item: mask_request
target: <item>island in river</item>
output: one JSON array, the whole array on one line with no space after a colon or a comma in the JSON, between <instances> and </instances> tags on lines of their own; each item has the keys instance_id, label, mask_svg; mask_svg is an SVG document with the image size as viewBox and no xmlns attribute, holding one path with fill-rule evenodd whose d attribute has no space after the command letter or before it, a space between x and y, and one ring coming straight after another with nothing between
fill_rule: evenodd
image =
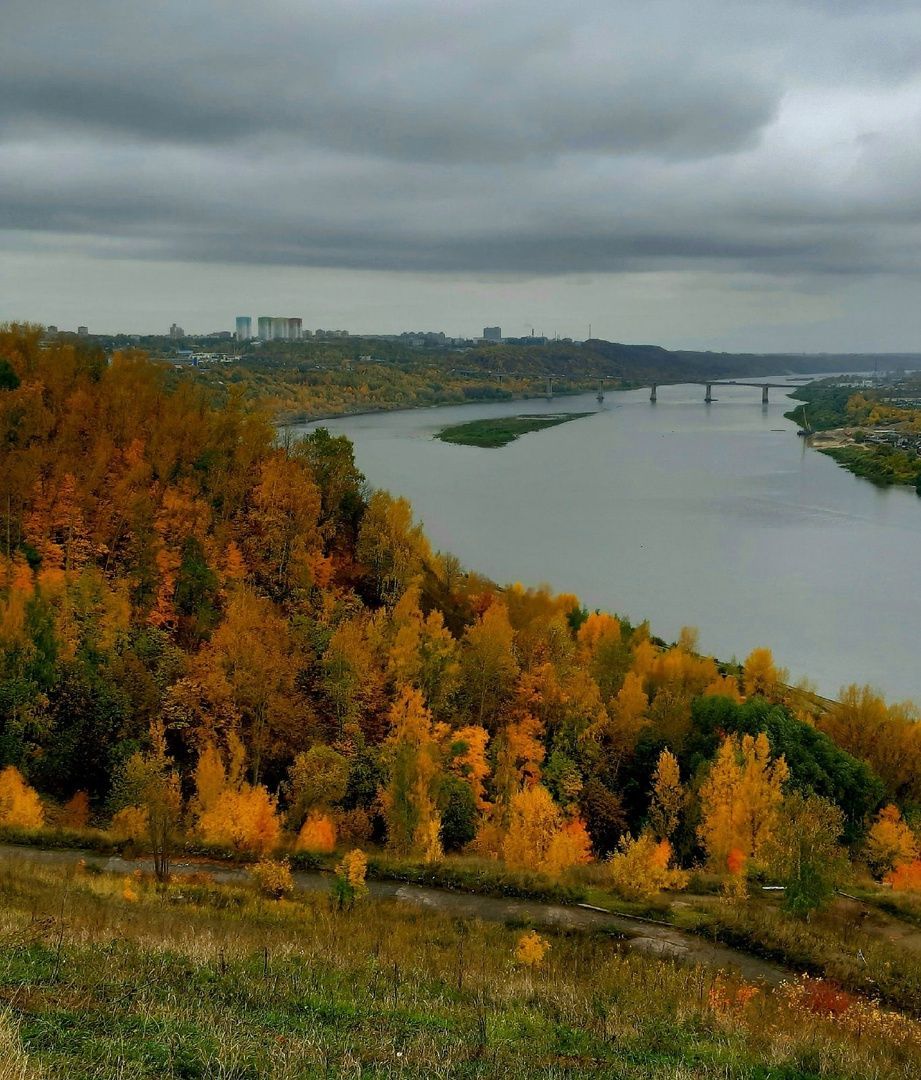
<instances>
[{"instance_id":1,"label":"island in river","mask_svg":"<svg viewBox=\"0 0 921 1080\"><path fill-rule=\"evenodd\" d=\"M528 414L506 417L497 417L475 420L444 428L435 434L436 438L449 443L489 448L496 448L504 446L517 439L523 434L556 426L572 420L583 418L592 414L584 412L578 413Z\"/></svg>"}]
</instances>

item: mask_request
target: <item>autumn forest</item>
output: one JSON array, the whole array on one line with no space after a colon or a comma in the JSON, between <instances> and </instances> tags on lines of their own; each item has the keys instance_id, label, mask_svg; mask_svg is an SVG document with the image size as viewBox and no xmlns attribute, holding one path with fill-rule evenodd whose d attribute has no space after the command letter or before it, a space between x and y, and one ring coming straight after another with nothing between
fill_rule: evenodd
<instances>
[{"instance_id":1,"label":"autumn forest","mask_svg":"<svg viewBox=\"0 0 921 1080\"><path fill-rule=\"evenodd\" d=\"M12 327L0 333L0 538L0 821L8 830L97 826L164 850L180 836L206 847L256 855L376 846L429 863L461 851L559 879L574 867L602 859L626 893L683 885L688 867L704 864L738 890L750 873L772 873L787 882L787 904L806 910L821 903L850 858L897 883L919 884L917 816L921 801L921 731L911 706L889 706L870 689L850 687L833 703L788 683L764 648L735 668L698 654L692 629L671 647L610 614L585 611L576 597L492 583L430 547L406 500L366 488L347 441L319 429L301 441L281 444L266 413L238 396L216 408L187 380L168 390L164 370L135 352L103 357L70 344L41 345L38 330Z\"/></svg>"}]
</instances>

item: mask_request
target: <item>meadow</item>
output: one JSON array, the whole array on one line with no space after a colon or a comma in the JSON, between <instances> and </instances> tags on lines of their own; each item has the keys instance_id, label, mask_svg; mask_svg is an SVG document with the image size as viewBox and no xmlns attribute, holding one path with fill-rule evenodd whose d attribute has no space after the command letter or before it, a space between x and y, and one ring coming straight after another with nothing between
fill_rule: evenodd
<instances>
[{"instance_id":1,"label":"meadow","mask_svg":"<svg viewBox=\"0 0 921 1080\"><path fill-rule=\"evenodd\" d=\"M543 933L550 948L535 964L521 960L522 925L505 926L448 917L391 900L364 899L351 910L340 910L323 894L297 894L282 900L267 899L252 885L218 885L206 875L161 886L143 875L112 875L78 863L69 870L34 865L12 853L0 860L0 1078L228 1078L341 1076L698 1078L914 1077L921 1065L921 1025L816 980L792 980L779 988L758 987L712 970L626 953L610 935L589 932Z\"/></svg>"}]
</instances>

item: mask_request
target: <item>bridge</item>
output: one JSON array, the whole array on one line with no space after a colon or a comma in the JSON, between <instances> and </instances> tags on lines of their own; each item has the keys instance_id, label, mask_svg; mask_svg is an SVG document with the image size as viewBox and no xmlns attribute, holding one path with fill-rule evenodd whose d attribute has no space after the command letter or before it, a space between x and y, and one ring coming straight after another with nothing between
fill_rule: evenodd
<instances>
[{"instance_id":1,"label":"bridge","mask_svg":"<svg viewBox=\"0 0 921 1080\"><path fill-rule=\"evenodd\" d=\"M655 403L657 399L657 392L658 386L681 385L700 385L705 387L704 402L709 404L713 401L712 388L723 386L735 386L759 388L762 390L762 405L767 405L769 401L769 389L780 389L791 390L791 385L784 383L777 383L758 381L726 380L682 380L681 382L665 383L652 383L650 394L650 402ZM603 400L603 387L600 383L598 396L599 401Z\"/></svg>"},{"instance_id":2,"label":"bridge","mask_svg":"<svg viewBox=\"0 0 921 1080\"><path fill-rule=\"evenodd\" d=\"M705 388L704 401L708 405L715 400L712 392L714 387L728 387L732 386L760 388L762 392L762 405L769 404L769 389L789 390L793 388L790 384L762 381L715 379L681 379L668 382L653 382L650 388L650 403L656 403L658 388L664 386L697 385ZM450 373L469 376L482 376L493 379L501 384L504 378L516 378L537 381L545 381L547 400L553 399L553 382L565 381L573 376L563 373L547 373L541 374L503 370L491 371L476 369L452 368ZM597 399L600 403L604 401L605 393L605 384L618 381L615 377L601 377L598 381Z\"/></svg>"}]
</instances>

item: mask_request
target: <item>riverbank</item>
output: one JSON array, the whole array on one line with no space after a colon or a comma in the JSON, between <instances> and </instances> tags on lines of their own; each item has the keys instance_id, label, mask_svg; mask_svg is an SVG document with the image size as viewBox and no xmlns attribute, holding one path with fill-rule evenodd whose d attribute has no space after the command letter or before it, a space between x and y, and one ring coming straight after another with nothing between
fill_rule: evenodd
<instances>
[{"instance_id":1,"label":"riverbank","mask_svg":"<svg viewBox=\"0 0 921 1080\"><path fill-rule=\"evenodd\" d=\"M881 487L896 486L913 487L921 496L921 439L915 431L917 410L899 409L866 397L852 387L835 384L814 383L796 390L791 396L804 402L784 415L807 433L808 445L831 458L848 471Z\"/></svg>"},{"instance_id":2,"label":"riverbank","mask_svg":"<svg viewBox=\"0 0 921 1080\"><path fill-rule=\"evenodd\" d=\"M461 406L489 405L501 402L506 403L547 399L546 392L513 394L489 396L476 399L447 397L433 401L415 404L409 404L398 402L371 407L345 410L337 412L307 412L296 414L281 414L276 416L275 421L276 426L282 428L318 423L327 420L344 420L363 416L403 412L415 412ZM554 388L552 397L570 397L585 394L590 388L586 386ZM626 385L616 389L625 390L634 388Z\"/></svg>"}]
</instances>

